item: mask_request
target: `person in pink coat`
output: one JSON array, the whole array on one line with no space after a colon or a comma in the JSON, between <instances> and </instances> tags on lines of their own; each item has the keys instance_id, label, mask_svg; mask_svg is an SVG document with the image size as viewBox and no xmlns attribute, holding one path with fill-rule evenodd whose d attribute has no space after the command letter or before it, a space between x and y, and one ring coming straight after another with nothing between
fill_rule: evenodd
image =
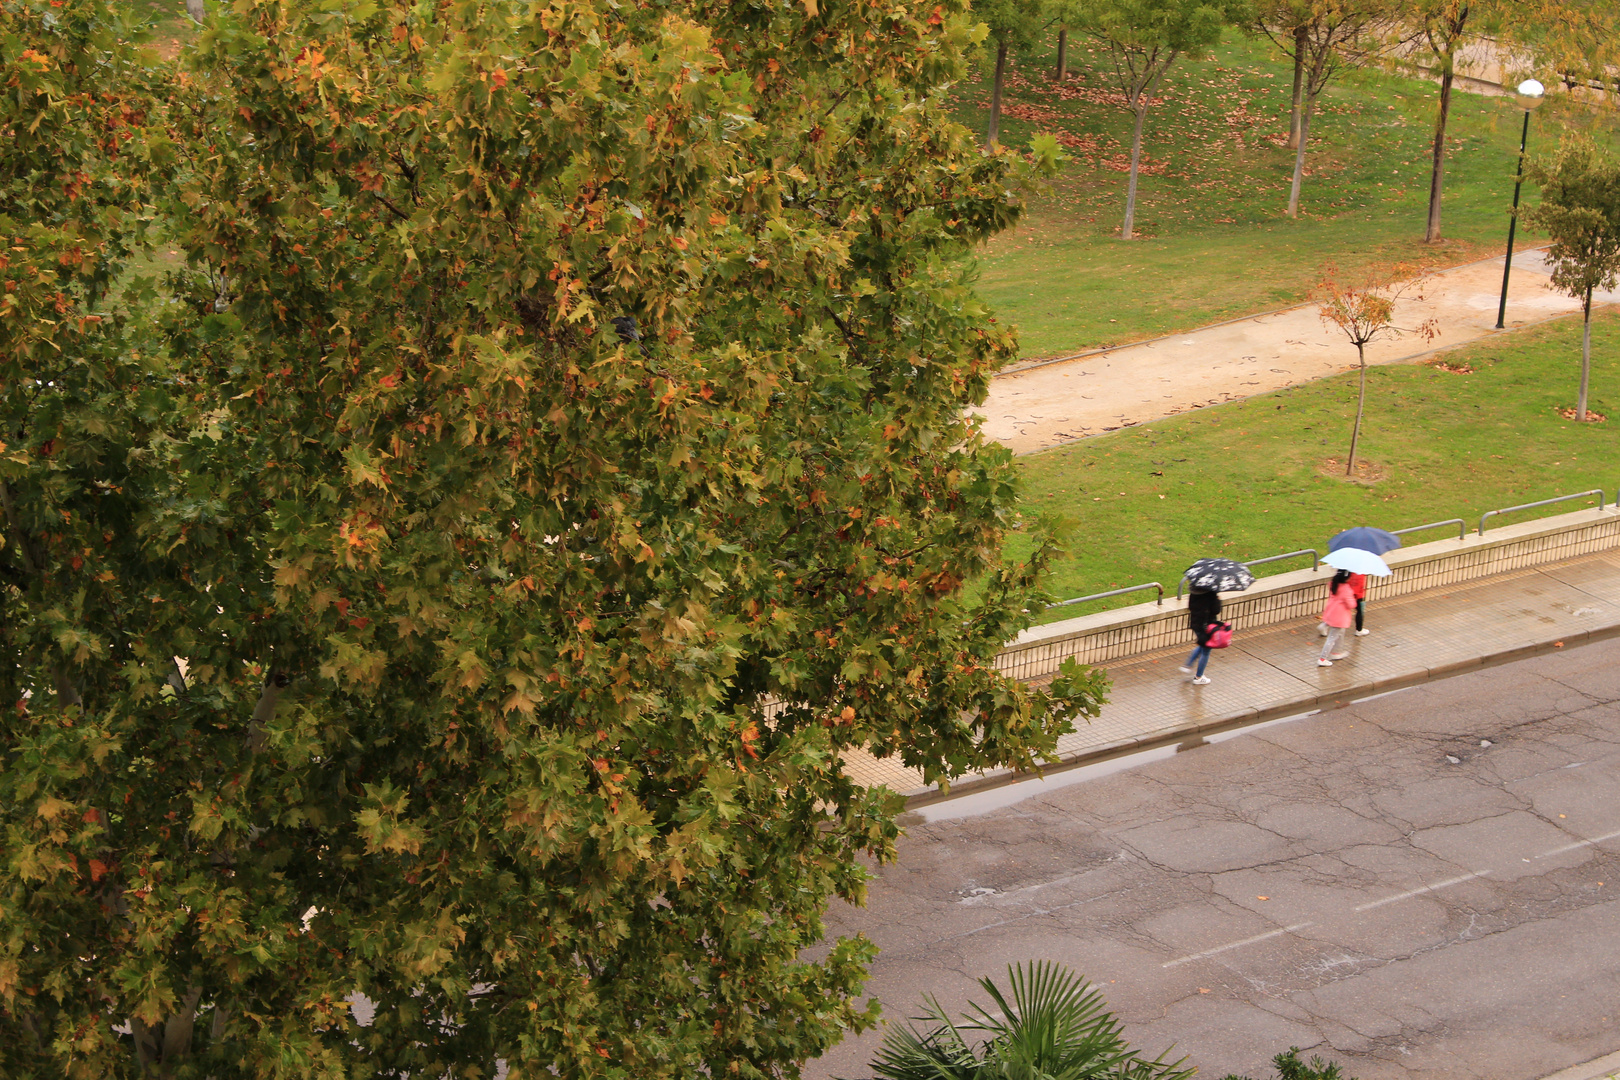
<instances>
[{"instance_id":1,"label":"person in pink coat","mask_svg":"<svg viewBox=\"0 0 1620 1080\"><path fill-rule=\"evenodd\" d=\"M1332 666L1334 660L1342 659L1348 655L1341 647L1347 631L1353 624L1357 606L1356 598L1349 580L1351 576L1347 571L1339 570L1330 583L1330 594L1321 616L1322 624L1326 626L1327 632L1317 664L1322 667Z\"/></svg>"}]
</instances>

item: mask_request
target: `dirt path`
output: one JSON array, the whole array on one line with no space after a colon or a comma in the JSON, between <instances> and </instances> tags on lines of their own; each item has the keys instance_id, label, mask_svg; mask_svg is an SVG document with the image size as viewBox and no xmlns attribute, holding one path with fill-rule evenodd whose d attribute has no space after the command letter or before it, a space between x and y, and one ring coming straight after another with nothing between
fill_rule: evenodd
<instances>
[{"instance_id":1,"label":"dirt path","mask_svg":"<svg viewBox=\"0 0 1620 1080\"><path fill-rule=\"evenodd\" d=\"M982 414L986 434L1022 455L1090 436L1331 375L1353 368L1357 354L1339 330L1322 323L1314 303L1277 312L1218 324L1186 333L1005 373L995 379ZM1578 302L1552 290L1542 251L1530 250L1515 255L1507 313L1507 331L1494 330L1501 283L1501 258L1466 264L1434 275L1421 302L1403 302L1397 309L1397 324L1411 327L1433 317L1442 331L1432 344L1412 335L1368 347L1369 364L1410 362L1434 353L1579 310ZM1620 293L1610 292L1594 299L1604 303L1620 303Z\"/></svg>"}]
</instances>

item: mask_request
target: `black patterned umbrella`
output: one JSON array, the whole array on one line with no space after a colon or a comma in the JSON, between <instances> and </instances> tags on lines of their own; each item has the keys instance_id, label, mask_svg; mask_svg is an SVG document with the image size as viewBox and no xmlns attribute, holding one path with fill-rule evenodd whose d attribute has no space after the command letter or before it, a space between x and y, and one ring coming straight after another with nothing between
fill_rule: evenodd
<instances>
[{"instance_id":1,"label":"black patterned umbrella","mask_svg":"<svg viewBox=\"0 0 1620 1080\"><path fill-rule=\"evenodd\" d=\"M1207 558L1196 561L1184 574L1184 578L1190 588L1221 592L1233 592L1246 590L1256 580L1248 568L1233 560L1222 558Z\"/></svg>"}]
</instances>

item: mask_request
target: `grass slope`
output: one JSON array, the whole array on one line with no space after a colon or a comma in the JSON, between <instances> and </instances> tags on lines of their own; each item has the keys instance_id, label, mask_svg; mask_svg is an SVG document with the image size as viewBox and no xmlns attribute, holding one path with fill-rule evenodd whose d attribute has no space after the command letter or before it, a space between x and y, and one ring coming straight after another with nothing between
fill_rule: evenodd
<instances>
[{"instance_id":1,"label":"grass slope","mask_svg":"<svg viewBox=\"0 0 1620 1080\"><path fill-rule=\"evenodd\" d=\"M1442 246L1423 245L1436 88L1427 82L1375 72L1349 72L1328 87L1313 123L1299 220L1284 216L1294 153L1285 147L1292 68L1270 45L1233 36L1204 62L1178 62L1148 119L1136 222L1147 238L1124 245L1116 239L1123 213L1131 116L1106 100L1104 57L1082 45L1071 47L1071 78L1061 86L1050 81L1051 55L1028 55L1013 72L1004 112L1003 142L1020 146L1039 130L1058 131L1075 158L1049 193L1035 198L1021 228L992 240L981 252L979 290L1002 317L1019 325L1024 357L1048 356L1154 336L1300 302L1330 262L1347 271L1396 263L1450 265L1500 253L1505 237L1521 114L1510 100L1458 92L1452 101ZM1555 97L1535 114L1530 150L1549 150L1564 129L1593 129L1617 148L1615 117ZM959 118L981 132L987 118L989 83L982 75L954 92Z\"/></svg>"},{"instance_id":2,"label":"grass slope","mask_svg":"<svg viewBox=\"0 0 1620 1080\"><path fill-rule=\"evenodd\" d=\"M1484 511L1602 486L1612 497L1620 479L1620 314L1610 312L1594 319L1593 408L1612 419L1581 425L1560 418L1555 409L1572 405L1579 375L1580 319L1564 319L1443 354L1446 365L1474 369L1466 375L1423 364L1371 368L1361 453L1373 466L1372 479L1347 480L1341 475L1355 409L1356 375L1340 376L1091 439L1024 458L1026 515L1055 513L1079 524L1068 555L1056 567L1051 589L1061 599L1157 579L1171 591L1185 567L1201 556L1225 556L1244 561L1309 546L1324 552L1329 536L1361 523L1395 530L1455 516L1475 523ZM1062 618L1151 598L1142 594L1054 611L1050 618ZM1018 556L1029 550L1027 537L1014 535L1008 551ZM1560 510L1555 508L1503 518L1503 523ZM1414 543L1443 538L1439 531L1411 538ZM1268 566L1269 573L1298 568L1299 563Z\"/></svg>"}]
</instances>

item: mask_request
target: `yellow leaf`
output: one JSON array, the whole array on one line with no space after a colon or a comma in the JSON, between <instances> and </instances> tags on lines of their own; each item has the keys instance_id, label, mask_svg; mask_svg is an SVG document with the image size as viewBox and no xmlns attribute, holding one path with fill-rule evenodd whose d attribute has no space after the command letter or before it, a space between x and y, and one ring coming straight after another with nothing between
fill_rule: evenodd
<instances>
[{"instance_id":1,"label":"yellow leaf","mask_svg":"<svg viewBox=\"0 0 1620 1080\"><path fill-rule=\"evenodd\" d=\"M521 712L528 717L533 717L535 710L535 700L520 692L514 691L502 704L503 712L509 713L515 710Z\"/></svg>"}]
</instances>

